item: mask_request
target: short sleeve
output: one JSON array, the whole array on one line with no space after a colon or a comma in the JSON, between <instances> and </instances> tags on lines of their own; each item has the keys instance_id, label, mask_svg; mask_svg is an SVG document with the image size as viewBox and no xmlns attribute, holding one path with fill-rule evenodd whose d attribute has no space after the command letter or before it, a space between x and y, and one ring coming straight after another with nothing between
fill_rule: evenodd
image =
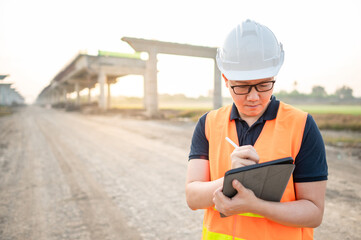
<instances>
[{"instance_id":1,"label":"short sleeve","mask_svg":"<svg viewBox=\"0 0 361 240\"><path fill-rule=\"evenodd\" d=\"M312 116L308 114L305 127L304 133L300 150L295 160L295 169L293 175L294 182L309 182L327 180L328 172L328 168L326 160L325 146L320 132Z\"/></svg>"},{"instance_id":2,"label":"short sleeve","mask_svg":"<svg viewBox=\"0 0 361 240\"><path fill-rule=\"evenodd\" d=\"M189 160L194 159L203 159L208 160L209 148L209 143L206 137L205 132L205 125L206 117L208 113L206 113L199 119L194 131L191 143L190 151L189 156Z\"/></svg>"}]
</instances>

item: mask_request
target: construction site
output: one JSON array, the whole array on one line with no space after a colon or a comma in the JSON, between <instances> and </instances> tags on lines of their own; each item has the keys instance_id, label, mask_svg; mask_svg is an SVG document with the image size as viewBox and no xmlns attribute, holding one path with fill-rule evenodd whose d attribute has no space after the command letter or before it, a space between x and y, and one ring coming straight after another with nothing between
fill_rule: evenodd
<instances>
[{"instance_id":1,"label":"construction site","mask_svg":"<svg viewBox=\"0 0 361 240\"><path fill-rule=\"evenodd\" d=\"M157 86L157 54L171 54L215 59L216 48L123 37L124 41L134 48L136 54L119 54L99 51L97 56L80 53L65 65L39 94L34 105L12 107L12 113L0 117L0 240L21 240L25 239L44 240L76 239L87 240L143 239L147 240L160 239L201 239L202 230L203 210L191 211L187 205L185 195L186 172L191 140L196 122L185 119L166 119L159 108ZM324 218L321 226L315 229L315 239L321 240L336 239L358 239L361 234L360 220L361 204L361 160L360 147L326 146L326 151L329 170ZM117 82L118 78L130 74L135 74L144 76L144 105L140 113L132 115L131 111L111 112L111 85ZM214 75L213 108L222 107L221 76L215 64ZM94 86L100 88L96 106L90 106L94 111L80 111L92 103L91 90ZM323 136L334 134L357 138L361 137L359 132L342 131L338 132L324 130ZM79 92L89 88L88 102L81 104ZM23 98L13 92L13 99L23 105ZM140 58L139 52L146 52L149 56L145 59ZM75 99L70 99L71 94L75 95Z\"/></svg>"},{"instance_id":2,"label":"construction site","mask_svg":"<svg viewBox=\"0 0 361 240\"><path fill-rule=\"evenodd\" d=\"M194 122L134 119L117 114L109 115L85 115L80 113L49 109L34 106L19 109L13 114L0 118L0 238L6 240L35 239L39 240L58 239L200 239L203 214L203 210L193 211L188 208L185 199L185 177L190 141L195 126ZM315 229L315 239L357 239L361 231L359 226L360 198L361 167L359 149L354 149L326 146L329 174L326 197L325 213L322 225Z\"/></svg>"}]
</instances>

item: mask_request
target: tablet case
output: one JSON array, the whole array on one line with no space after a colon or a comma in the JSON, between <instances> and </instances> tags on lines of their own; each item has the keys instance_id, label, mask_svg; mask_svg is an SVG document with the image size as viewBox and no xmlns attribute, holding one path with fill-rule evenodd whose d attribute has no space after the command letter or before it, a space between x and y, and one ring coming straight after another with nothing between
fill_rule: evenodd
<instances>
[{"instance_id":1,"label":"tablet case","mask_svg":"<svg viewBox=\"0 0 361 240\"><path fill-rule=\"evenodd\" d=\"M279 202L281 199L287 185L290 177L295 167L293 163L293 158L289 157L266 162L229 170L225 174L223 186L223 194L230 198L231 198L237 194L237 191L233 188L232 183L233 180L236 179L243 184L244 187L251 189L258 198L269 201ZM221 217L227 217L221 213L220 213Z\"/></svg>"},{"instance_id":2,"label":"tablet case","mask_svg":"<svg viewBox=\"0 0 361 240\"><path fill-rule=\"evenodd\" d=\"M256 196L264 200L271 201L279 202L281 199L286 187L290 177L295 167L293 163L293 159L290 157L271 161L230 170L225 173L223 188L223 194L231 198L237 194L237 191L233 188L232 183L233 180L236 179L243 184L243 186L252 190Z\"/></svg>"}]
</instances>

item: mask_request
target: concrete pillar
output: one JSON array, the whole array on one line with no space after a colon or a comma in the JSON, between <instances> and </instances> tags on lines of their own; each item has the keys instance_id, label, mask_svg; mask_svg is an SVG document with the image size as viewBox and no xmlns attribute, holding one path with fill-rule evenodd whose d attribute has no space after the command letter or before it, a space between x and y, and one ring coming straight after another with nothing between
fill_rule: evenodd
<instances>
[{"instance_id":1,"label":"concrete pillar","mask_svg":"<svg viewBox=\"0 0 361 240\"><path fill-rule=\"evenodd\" d=\"M58 90L55 90L55 97L56 101L55 99L55 104L58 104L60 101L60 94Z\"/></svg>"},{"instance_id":2,"label":"concrete pillar","mask_svg":"<svg viewBox=\"0 0 361 240\"><path fill-rule=\"evenodd\" d=\"M111 83L108 82L107 85L107 109L110 109L111 105Z\"/></svg>"},{"instance_id":3,"label":"concrete pillar","mask_svg":"<svg viewBox=\"0 0 361 240\"><path fill-rule=\"evenodd\" d=\"M91 76L89 75L87 75L88 89L88 98L87 101L89 105L91 102Z\"/></svg>"},{"instance_id":4,"label":"concrete pillar","mask_svg":"<svg viewBox=\"0 0 361 240\"><path fill-rule=\"evenodd\" d=\"M80 104L80 89L79 82L76 82L75 84L76 98L76 106L79 106Z\"/></svg>"},{"instance_id":5,"label":"concrete pillar","mask_svg":"<svg viewBox=\"0 0 361 240\"><path fill-rule=\"evenodd\" d=\"M147 74L146 72L143 76L143 87L144 85L143 90L143 105L144 109L147 109Z\"/></svg>"},{"instance_id":6,"label":"concrete pillar","mask_svg":"<svg viewBox=\"0 0 361 240\"><path fill-rule=\"evenodd\" d=\"M146 64L145 85L145 90L146 110L147 114L149 117L153 117L157 115L158 113L158 102L157 81L157 53L156 49L151 49L151 51L147 54L149 54L149 58Z\"/></svg>"},{"instance_id":7,"label":"concrete pillar","mask_svg":"<svg viewBox=\"0 0 361 240\"><path fill-rule=\"evenodd\" d=\"M222 84L221 73L217 66L215 59L214 60L214 82L213 101L213 108L216 109L222 107Z\"/></svg>"},{"instance_id":8,"label":"concrete pillar","mask_svg":"<svg viewBox=\"0 0 361 240\"><path fill-rule=\"evenodd\" d=\"M64 103L67 103L67 92L65 88L63 90L63 99Z\"/></svg>"},{"instance_id":9,"label":"concrete pillar","mask_svg":"<svg viewBox=\"0 0 361 240\"><path fill-rule=\"evenodd\" d=\"M98 74L98 80L100 93L99 94L99 105L100 109L105 110L106 110L106 106L105 91L104 86L107 78L105 73L101 70L100 70Z\"/></svg>"},{"instance_id":10,"label":"concrete pillar","mask_svg":"<svg viewBox=\"0 0 361 240\"><path fill-rule=\"evenodd\" d=\"M88 100L87 101L89 105L91 102L91 87L88 87Z\"/></svg>"},{"instance_id":11,"label":"concrete pillar","mask_svg":"<svg viewBox=\"0 0 361 240\"><path fill-rule=\"evenodd\" d=\"M0 85L0 105L3 105L3 95L2 90L3 92L2 88L3 90L2 85Z\"/></svg>"},{"instance_id":12,"label":"concrete pillar","mask_svg":"<svg viewBox=\"0 0 361 240\"><path fill-rule=\"evenodd\" d=\"M58 92L58 103L62 103L63 101L63 96L62 89L59 89Z\"/></svg>"},{"instance_id":13,"label":"concrete pillar","mask_svg":"<svg viewBox=\"0 0 361 240\"><path fill-rule=\"evenodd\" d=\"M51 101L50 102L52 106L56 101L55 91L52 91L51 94Z\"/></svg>"}]
</instances>

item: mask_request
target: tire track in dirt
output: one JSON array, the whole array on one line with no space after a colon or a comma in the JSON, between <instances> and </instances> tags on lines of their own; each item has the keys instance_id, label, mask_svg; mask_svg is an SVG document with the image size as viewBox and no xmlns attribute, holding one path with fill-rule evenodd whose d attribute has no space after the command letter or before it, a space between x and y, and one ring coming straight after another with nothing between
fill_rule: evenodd
<instances>
[{"instance_id":1,"label":"tire track in dirt","mask_svg":"<svg viewBox=\"0 0 361 240\"><path fill-rule=\"evenodd\" d=\"M24 115L22 112L11 116L11 123L6 125L7 132L12 134L6 136L9 143L7 149L13 150L5 153L6 168L1 168L1 187L0 214L2 220L0 224L0 235L1 239L43 239L44 228L44 224L40 224L45 218L40 204L38 204L39 182L33 170L35 168L34 155L31 144L36 137L33 132L29 130L34 119L30 118L23 119ZM24 120L19 122L17 118Z\"/></svg>"},{"instance_id":2,"label":"tire track in dirt","mask_svg":"<svg viewBox=\"0 0 361 240\"><path fill-rule=\"evenodd\" d=\"M315 232L315 239L325 240L332 239L350 239L348 240L358 239L361 234L361 227L359 223L361 219L360 215L361 211L361 165L359 160L348 155L349 151L343 149L327 146L326 147L329 170L329 174L326 192L325 210L323 223Z\"/></svg>"},{"instance_id":3,"label":"tire track in dirt","mask_svg":"<svg viewBox=\"0 0 361 240\"><path fill-rule=\"evenodd\" d=\"M94 176L127 216L132 226L137 226L144 239L183 239L199 239L201 231L202 212L193 212L188 209L185 201L184 188L188 149L179 149L170 142L166 144L160 139L150 138L139 133L134 133L129 129L115 127L110 124L105 125L71 114L66 114L62 121L52 122L50 117L47 121L53 128L60 129L64 139L70 139L72 135L77 136L72 139L72 147L77 148L77 152ZM162 131L162 127L154 127L154 131ZM178 141L175 135L173 141ZM82 145L80 149L77 144Z\"/></svg>"},{"instance_id":4,"label":"tire track in dirt","mask_svg":"<svg viewBox=\"0 0 361 240\"><path fill-rule=\"evenodd\" d=\"M37 122L39 128L48 141L49 144L70 188L72 198L71 201L75 201L80 213L83 223L83 231L86 231L90 233L89 239L140 239L139 235L133 227L129 227L122 214L117 207L102 188L95 180L82 163L77 155L77 153L72 151L62 140L57 133L59 133L59 129L52 129L48 121L47 123L42 119L41 123Z\"/></svg>"}]
</instances>

